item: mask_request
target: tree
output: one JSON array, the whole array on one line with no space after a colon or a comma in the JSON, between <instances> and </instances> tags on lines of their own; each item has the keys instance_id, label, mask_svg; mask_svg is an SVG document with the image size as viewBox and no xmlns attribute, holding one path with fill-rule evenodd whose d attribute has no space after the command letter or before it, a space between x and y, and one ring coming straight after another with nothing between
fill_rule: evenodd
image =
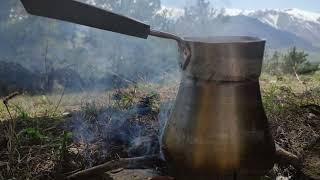
<instances>
[{"instance_id":1,"label":"tree","mask_svg":"<svg viewBox=\"0 0 320 180\"><path fill-rule=\"evenodd\" d=\"M317 63L305 62L302 66L298 67L297 72L297 73L302 74L307 74L315 72L318 70L319 70L319 63Z\"/></svg>"},{"instance_id":2,"label":"tree","mask_svg":"<svg viewBox=\"0 0 320 180\"><path fill-rule=\"evenodd\" d=\"M284 57L283 69L284 73L293 74L297 75L297 70L299 67L299 66L303 65L303 63L307 62L307 60L308 54L303 51L298 51L295 46L288 51L288 52Z\"/></svg>"},{"instance_id":3,"label":"tree","mask_svg":"<svg viewBox=\"0 0 320 180\"><path fill-rule=\"evenodd\" d=\"M86 0L85 2L101 7L101 8L110 10L116 13L118 13L135 18L142 21L149 23L151 22L153 18L157 11L159 11L161 7L161 1L159 0L135 0L137 1L129 0Z\"/></svg>"},{"instance_id":4,"label":"tree","mask_svg":"<svg viewBox=\"0 0 320 180\"><path fill-rule=\"evenodd\" d=\"M2 51L0 56L0 60L2 60L19 63L31 71L43 74L51 69L55 70L67 67L71 68L76 71L85 79L93 79L97 80L102 77L109 76L113 73L117 74L128 79L137 80L137 75L146 74L152 75L149 79L158 79L170 71L178 70L176 59L177 57L176 43L173 41L164 40L157 38L149 38L149 40L143 40L136 38L117 34L64 22L41 17L33 16L27 14L19 0L0 1L0 9L6 19L0 19L0 25L5 24L0 29L0 47ZM153 28L161 30L169 30L172 21L168 20L165 12L160 12L161 8L161 0L140 0L136 1L118 0L79 0L87 3L125 15L135 18L151 25ZM15 2L11 6L9 2Z\"/></svg>"},{"instance_id":5,"label":"tree","mask_svg":"<svg viewBox=\"0 0 320 180\"><path fill-rule=\"evenodd\" d=\"M281 65L282 67L281 61L282 55L279 51L275 51L271 57L272 58L268 58L265 65L265 71L270 74L273 75L278 75L282 73L281 70L282 72Z\"/></svg>"},{"instance_id":6,"label":"tree","mask_svg":"<svg viewBox=\"0 0 320 180\"><path fill-rule=\"evenodd\" d=\"M198 37L211 36L216 33L215 32L216 27L221 25L221 21L222 23L224 21L226 17L222 16L221 16L224 9L220 10L213 8L211 3L207 0L194 0L194 3L184 8L184 15L180 17L177 21L175 25L175 29L176 33L183 35L181 36Z\"/></svg>"},{"instance_id":7,"label":"tree","mask_svg":"<svg viewBox=\"0 0 320 180\"><path fill-rule=\"evenodd\" d=\"M102 60L100 67L105 67L106 76L110 76L110 73L114 73L131 80L135 80L141 74L151 74L155 76L159 73L163 73L167 68L160 69L159 67L170 66L175 63L167 62L170 57L171 51L169 52L164 51L164 48L158 48L162 46L168 47L168 41L159 40L158 38L150 38L150 40L143 40L132 37L101 31L98 32L90 28L88 32L94 32L90 37L94 42L93 46L97 57L104 57L102 58L95 58ZM158 12L161 10L161 0L143 0L135 1L113 0L95 0L94 2L90 0L91 4L98 6L105 9L137 19L151 25L154 28L161 30L167 30L170 23L166 20L165 13L162 14ZM175 45L174 41L171 42Z\"/></svg>"},{"instance_id":8,"label":"tree","mask_svg":"<svg viewBox=\"0 0 320 180\"><path fill-rule=\"evenodd\" d=\"M303 51L298 51L295 46L294 48L290 48L288 52L284 55L278 51L275 51L271 57L266 56L264 57L267 57L264 66L264 71L272 75L290 74L296 76L298 80L300 80L299 75L300 74L306 74L314 72L318 70L320 65L316 63L312 63L307 60L308 54Z\"/></svg>"},{"instance_id":9,"label":"tree","mask_svg":"<svg viewBox=\"0 0 320 180\"><path fill-rule=\"evenodd\" d=\"M300 80L300 78L298 74L298 68L299 68L307 63L307 60L308 54L303 51L298 51L296 47L294 47L289 50L288 54L284 56L284 60L283 67L284 72L290 74L295 75L297 79L300 83L304 83Z\"/></svg>"},{"instance_id":10,"label":"tree","mask_svg":"<svg viewBox=\"0 0 320 180\"><path fill-rule=\"evenodd\" d=\"M184 15L179 18L176 24L176 28L175 31L176 31L184 36L190 36L191 34L194 36L198 36L201 34L208 33L204 31L206 31L211 28L207 28L211 23L213 14L213 10L210 5L210 2L206 0L196 0L195 4L189 6L184 8Z\"/></svg>"}]
</instances>

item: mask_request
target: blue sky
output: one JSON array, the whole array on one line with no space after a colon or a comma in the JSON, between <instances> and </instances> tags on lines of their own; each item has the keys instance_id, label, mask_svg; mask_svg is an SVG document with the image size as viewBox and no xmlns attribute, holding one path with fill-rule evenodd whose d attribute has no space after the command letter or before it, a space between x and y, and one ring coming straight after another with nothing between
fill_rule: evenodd
<instances>
[{"instance_id":1,"label":"blue sky","mask_svg":"<svg viewBox=\"0 0 320 180\"><path fill-rule=\"evenodd\" d=\"M210 0L212 3L219 7L235 8L242 9L248 9L252 10L256 9L275 8L279 9L292 8L299 8L299 9L312 11L320 13L320 0ZM187 4L191 2L193 0L162 0L162 3L167 6L176 7L183 7Z\"/></svg>"}]
</instances>

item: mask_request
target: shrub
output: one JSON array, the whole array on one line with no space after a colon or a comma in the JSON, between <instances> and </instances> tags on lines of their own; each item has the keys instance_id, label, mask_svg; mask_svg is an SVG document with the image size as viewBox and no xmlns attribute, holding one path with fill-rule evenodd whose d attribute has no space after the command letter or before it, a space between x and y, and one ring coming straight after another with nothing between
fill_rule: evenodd
<instances>
[{"instance_id":1,"label":"shrub","mask_svg":"<svg viewBox=\"0 0 320 180\"><path fill-rule=\"evenodd\" d=\"M316 72L318 69L319 71L319 64L313 64L309 62L306 62L304 63L297 68L297 73L300 74L308 74Z\"/></svg>"}]
</instances>

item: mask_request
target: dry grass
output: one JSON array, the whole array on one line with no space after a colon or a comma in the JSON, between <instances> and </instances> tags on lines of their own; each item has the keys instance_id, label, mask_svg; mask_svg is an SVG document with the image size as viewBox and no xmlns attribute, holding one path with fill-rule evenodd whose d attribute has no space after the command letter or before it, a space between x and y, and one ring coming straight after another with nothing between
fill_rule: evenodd
<instances>
[{"instance_id":1,"label":"dry grass","mask_svg":"<svg viewBox=\"0 0 320 180\"><path fill-rule=\"evenodd\" d=\"M303 173L315 179L320 178L320 176L315 175L320 173L319 161L314 160L310 160L310 154L313 154L311 159L320 159L320 151L315 149L312 145L320 139L320 82L319 75L317 74L311 77L303 76L303 84L293 77L280 77L265 78L266 76L262 79L262 91L264 104L268 118L269 118L271 130L276 142L287 150L296 154L303 159L304 163ZM278 173L284 174L289 177L295 177L298 172L291 167L278 167L277 169ZM315 154L319 154L316 157Z\"/></svg>"},{"instance_id":2,"label":"dry grass","mask_svg":"<svg viewBox=\"0 0 320 180\"><path fill-rule=\"evenodd\" d=\"M158 151L157 143L160 125L158 119L160 104L174 99L178 89L177 85L161 87L154 85L139 85L111 92L99 92L65 94L60 102L61 93L50 95L41 95L35 96L21 95L9 101L9 109L15 121L14 133L0 134L0 179L9 179L14 177L18 179L59 179L71 172L98 164L116 158L133 156L139 154L146 145L156 147L150 151ZM320 101L320 90L316 88L320 86L320 75L317 74L311 77L301 77L306 83L301 85L294 77L271 77L264 74L261 79L263 99L266 111L269 118L272 131L276 141L287 150L302 156L311 151L310 147L320 137L320 116L317 112ZM4 105L0 103L0 132L7 132L10 118ZM294 171L289 168L283 168L278 167L277 173L293 175ZM115 127L120 128L122 132L127 132L126 137L130 142L115 137L120 135ZM113 127L113 123L124 119L122 126ZM10 150L7 146L10 138L14 142ZM143 131L139 131L138 135L134 132L143 126ZM59 105L56 111L57 103Z\"/></svg>"},{"instance_id":3,"label":"dry grass","mask_svg":"<svg viewBox=\"0 0 320 180\"><path fill-rule=\"evenodd\" d=\"M0 179L8 179L12 178L21 179L59 179L71 172L98 164L113 159L120 157L126 157L136 154L145 143L157 142L158 126L156 121L159 110L160 96L154 90L153 85L146 86L137 86L124 89L118 89L116 92L94 93L65 94L60 103L61 94L32 96L22 95L10 100L8 104L9 110L13 118L11 119L4 105L0 103L0 131L5 133L0 135L0 144L1 148L0 153ZM109 133L118 131L114 129L106 130L107 124L100 123L111 123L114 119L116 114L129 114L121 117L125 118L124 124L118 128L133 127L145 127L144 133L139 134L141 140L134 136L130 137L134 144L130 144L114 137ZM80 136L70 134L69 132L76 132L80 129L90 132L94 139L90 140L83 131ZM132 110L141 107L145 109L142 111L133 111L136 113L131 113ZM77 126L78 120L84 123L84 126ZM109 134L102 136L100 132L108 132ZM124 131L134 131L130 129L124 129ZM10 128L14 131L8 132ZM109 144L105 144L107 140Z\"/></svg>"}]
</instances>

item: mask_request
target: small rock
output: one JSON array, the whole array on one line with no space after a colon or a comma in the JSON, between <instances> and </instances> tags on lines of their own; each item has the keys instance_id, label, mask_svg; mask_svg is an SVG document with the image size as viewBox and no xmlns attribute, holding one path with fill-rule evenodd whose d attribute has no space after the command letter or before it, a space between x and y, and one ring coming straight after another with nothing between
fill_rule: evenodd
<instances>
[{"instance_id":1,"label":"small rock","mask_svg":"<svg viewBox=\"0 0 320 180\"><path fill-rule=\"evenodd\" d=\"M287 177L279 176L275 179L278 180L289 180L289 178Z\"/></svg>"},{"instance_id":2,"label":"small rock","mask_svg":"<svg viewBox=\"0 0 320 180\"><path fill-rule=\"evenodd\" d=\"M61 116L68 117L72 117L72 114L69 112L65 112L61 114L63 115Z\"/></svg>"},{"instance_id":3,"label":"small rock","mask_svg":"<svg viewBox=\"0 0 320 180\"><path fill-rule=\"evenodd\" d=\"M80 154L79 149L77 148L69 148L69 150L68 151L72 154L76 155Z\"/></svg>"},{"instance_id":4,"label":"small rock","mask_svg":"<svg viewBox=\"0 0 320 180\"><path fill-rule=\"evenodd\" d=\"M309 113L308 116L309 119L312 119L317 117L315 114L311 113Z\"/></svg>"}]
</instances>

